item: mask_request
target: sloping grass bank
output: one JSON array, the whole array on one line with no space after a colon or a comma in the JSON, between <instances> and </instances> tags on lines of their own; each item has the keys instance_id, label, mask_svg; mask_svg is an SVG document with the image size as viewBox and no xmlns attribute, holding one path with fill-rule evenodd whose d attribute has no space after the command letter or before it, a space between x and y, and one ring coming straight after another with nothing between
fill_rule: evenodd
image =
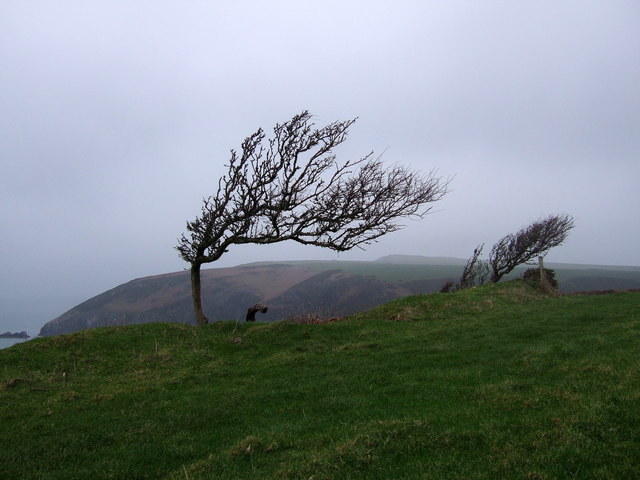
<instances>
[{"instance_id":1,"label":"sloping grass bank","mask_svg":"<svg viewBox=\"0 0 640 480\"><path fill-rule=\"evenodd\" d=\"M199 328L173 324L154 324L89 330L66 336L38 339L0 351L0 479L225 479L260 478L473 479L638 478L640 456L640 293L548 298L526 283L516 281L454 293L409 297L342 321L318 325L218 323Z\"/></svg>"}]
</instances>

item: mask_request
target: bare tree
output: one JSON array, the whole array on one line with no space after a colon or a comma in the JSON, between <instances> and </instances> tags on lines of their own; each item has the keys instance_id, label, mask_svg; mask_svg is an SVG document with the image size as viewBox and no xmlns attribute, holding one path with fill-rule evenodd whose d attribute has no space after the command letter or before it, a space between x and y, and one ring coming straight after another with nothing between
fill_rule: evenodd
<instances>
[{"instance_id":1,"label":"bare tree","mask_svg":"<svg viewBox=\"0 0 640 480\"><path fill-rule=\"evenodd\" d=\"M464 268L458 284L458 288L462 289L474 287L476 284L481 285L485 282L489 272L489 268L486 261L480 260L479 257L483 251L484 243L475 248L473 254L467 262Z\"/></svg>"},{"instance_id":2,"label":"bare tree","mask_svg":"<svg viewBox=\"0 0 640 480\"><path fill-rule=\"evenodd\" d=\"M516 233L505 236L494 245L489 256L489 265L491 269L491 282L497 282L505 275L518 266L529 261L535 257L545 255L551 248L561 245L567 237L569 232L574 226L573 218L566 214L561 215L551 215L546 218L541 219L522 229Z\"/></svg>"},{"instance_id":3,"label":"bare tree","mask_svg":"<svg viewBox=\"0 0 640 480\"><path fill-rule=\"evenodd\" d=\"M189 235L182 235L176 248L181 256L190 266L194 312L198 325L209 322L202 310L200 268L204 264L216 261L234 244L269 244L288 240L343 251L371 243L383 235L403 228L396 220L404 216L421 218L432 209L426 205L441 199L447 192L448 181L435 176L433 172L423 175L397 165L386 169L379 158L371 153L355 161L338 161L332 150L346 140L349 128L356 120L339 121L316 129L309 112L305 111L285 123L275 125L273 138L267 139L261 128L245 139L239 153L232 150L227 173L219 180L217 192L204 200L200 215L185 225Z\"/></svg>"}]
</instances>

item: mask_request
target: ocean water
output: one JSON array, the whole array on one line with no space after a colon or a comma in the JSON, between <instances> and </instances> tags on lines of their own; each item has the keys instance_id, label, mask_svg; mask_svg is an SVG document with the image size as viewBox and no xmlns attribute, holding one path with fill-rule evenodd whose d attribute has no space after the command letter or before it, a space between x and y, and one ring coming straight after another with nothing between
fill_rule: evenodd
<instances>
[{"instance_id":1,"label":"ocean water","mask_svg":"<svg viewBox=\"0 0 640 480\"><path fill-rule=\"evenodd\" d=\"M0 349L8 348L9 347L17 343L23 342L29 339L13 338L0 338Z\"/></svg>"}]
</instances>

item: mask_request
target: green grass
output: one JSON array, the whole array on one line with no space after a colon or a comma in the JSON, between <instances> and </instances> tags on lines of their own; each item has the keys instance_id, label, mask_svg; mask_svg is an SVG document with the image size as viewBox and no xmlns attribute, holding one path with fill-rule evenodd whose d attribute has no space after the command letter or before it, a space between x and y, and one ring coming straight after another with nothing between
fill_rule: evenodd
<instances>
[{"instance_id":1,"label":"green grass","mask_svg":"<svg viewBox=\"0 0 640 480\"><path fill-rule=\"evenodd\" d=\"M219 323L200 328L174 324L154 324L89 330L70 335L35 340L0 351L0 478L7 479L310 479L558 479L640 479L640 293L618 293L613 295L548 297L524 282L508 282L450 294L435 294L405 298L339 322L318 325Z\"/></svg>"}]
</instances>

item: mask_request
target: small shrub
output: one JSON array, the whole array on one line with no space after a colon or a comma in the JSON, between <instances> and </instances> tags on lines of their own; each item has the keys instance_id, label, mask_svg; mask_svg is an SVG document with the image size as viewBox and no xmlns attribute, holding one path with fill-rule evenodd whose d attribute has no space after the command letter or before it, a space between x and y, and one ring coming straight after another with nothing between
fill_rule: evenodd
<instances>
[{"instance_id":1,"label":"small shrub","mask_svg":"<svg viewBox=\"0 0 640 480\"><path fill-rule=\"evenodd\" d=\"M451 281L448 281L444 283L440 290L440 293L451 293L455 290L454 285L455 284Z\"/></svg>"},{"instance_id":2,"label":"small shrub","mask_svg":"<svg viewBox=\"0 0 640 480\"><path fill-rule=\"evenodd\" d=\"M523 273L522 278L526 280L531 280L536 282L540 282L540 268L530 268ZM548 284L554 289L558 289L558 283L555 277L555 271L551 269L544 269L546 279Z\"/></svg>"},{"instance_id":3,"label":"small shrub","mask_svg":"<svg viewBox=\"0 0 640 480\"><path fill-rule=\"evenodd\" d=\"M482 244L475 248L473 254L467 262L464 268L458 284L458 288L461 289L471 288L476 286L483 285L489 273L489 266L487 262L482 260L479 258L483 250L484 244Z\"/></svg>"}]
</instances>

